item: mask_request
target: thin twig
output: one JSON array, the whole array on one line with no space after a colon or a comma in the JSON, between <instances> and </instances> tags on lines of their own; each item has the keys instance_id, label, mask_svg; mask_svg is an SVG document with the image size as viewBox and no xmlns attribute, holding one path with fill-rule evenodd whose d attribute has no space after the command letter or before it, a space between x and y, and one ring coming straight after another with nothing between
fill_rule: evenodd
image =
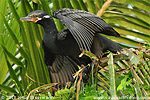
<instances>
[{"instance_id":1,"label":"thin twig","mask_svg":"<svg viewBox=\"0 0 150 100\"><path fill-rule=\"evenodd\" d=\"M79 96L80 88L80 84L82 79L82 75L83 69L80 74L80 76L79 80L77 84L77 100L79 100Z\"/></svg>"}]
</instances>

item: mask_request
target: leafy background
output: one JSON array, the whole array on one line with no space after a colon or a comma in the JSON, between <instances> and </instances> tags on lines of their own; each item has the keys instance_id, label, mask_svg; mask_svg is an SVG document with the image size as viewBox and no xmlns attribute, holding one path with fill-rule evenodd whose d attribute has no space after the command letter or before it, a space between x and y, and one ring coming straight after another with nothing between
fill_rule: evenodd
<instances>
[{"instance_id":1,"label":"leafy background","mask_svg":"<svg viewBox=\"0 0 150 100\"><path fill-rule=\"evenodd\" d=\"M26 96L33 90L42 85L50 83L48 72L43 60L43 51L41 46L41 42L43 35L43 30L41 26L32 23L26 22L20 22L19 18L25 16L32 11L39 9L43 10L51 15L53 11L62 8L81 9L95 14L103 19L112 26L115 30L121 34L120 38L109 36L105 36L116 42L125 48L132 48L137 49L133 52L140 57L141 63L137 63L138 59L134 54L130 57L133 57L137 60L128 62L125 60L120 61L113 65L115 69L111 69L111 65L101 68L97 71L98 73L94 74L95 78L93 83L89 82L87 86L80 86L87 89L83 92L81 88L80 92L74 96L79 95L79 99L86 98L92 98L95 96L120 96L144 97L149 96L150 91L149 87L150 81L150 65L148 57L144 53L149 54L148 49L149 49L150 35L150 0L86 0L0 0L0 63L0 83L1 95L8 96ZM71 87L71 89L62 91L58 93L56 97L62 95L67 94L72 92ZM58 30L60 30L64 28L56 18L55 20ZM125 71L116 74L116 70L121 70L126 69ZM113 60L111 53L110 55L110 62ZM111 76L114 80L110 80ZM110 75L116 76L114 78ZM34 96L35 91L32 92ZM129 53L132 51L126 51ZM110 69L110 72L106 71ZM71 98L69 97L63 97L66 98ZM51 86L55 84L50 84Z\"/></svg>"}]
</instances>

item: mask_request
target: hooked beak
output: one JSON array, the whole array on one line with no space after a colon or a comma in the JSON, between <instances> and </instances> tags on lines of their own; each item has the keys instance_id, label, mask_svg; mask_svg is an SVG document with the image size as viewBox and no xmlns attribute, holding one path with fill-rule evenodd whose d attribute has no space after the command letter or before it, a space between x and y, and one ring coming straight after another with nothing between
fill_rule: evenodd
<instances>
[{"instance_id":1,"label":"hooked beak","mask_svg":"<svg viewBox=\"0 0 150 100\"><path fill-rule=\"evenodd\" d=\"M28 16L26 17L20 18L20 21L31 21L35 23L39 20L38 19L37 17L33 18Z\"/></svg>"}]
</instances>

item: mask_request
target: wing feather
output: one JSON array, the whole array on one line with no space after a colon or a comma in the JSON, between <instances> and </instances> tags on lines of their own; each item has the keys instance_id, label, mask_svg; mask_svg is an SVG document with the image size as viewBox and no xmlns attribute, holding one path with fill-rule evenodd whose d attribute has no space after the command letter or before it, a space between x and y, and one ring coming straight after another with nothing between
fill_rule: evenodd
<instances>
[{"instance_id":1,"label":"wing feather","mask_svg":"<svg viewBox=\"0 0 150 100\"><path fill-rule=\"evenodd\" d=\"M73 36L77 42L79 46L82 49L80 50L86 49L84 50L90 51L90 50L95 33L101 33L105 34L119 37L120 35L108 24L100 18L93 14L85 11L79 10L70 9L66 8L64 8L59 10L58 10L54 12L53 13L53 17L54 17L60 20L60 22L66 26L70 31Z\"/></svg>"}]
</instances>

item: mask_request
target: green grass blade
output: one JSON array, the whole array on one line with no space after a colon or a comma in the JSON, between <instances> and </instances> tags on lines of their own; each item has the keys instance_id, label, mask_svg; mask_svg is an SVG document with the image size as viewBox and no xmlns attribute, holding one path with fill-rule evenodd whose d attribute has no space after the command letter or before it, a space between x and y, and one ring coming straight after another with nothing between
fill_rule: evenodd
<instances>
[{"instance_id":1,"label":"green grass blade","mask_svg":"<svg viewBox=\"0 0 150 100\"><path fill-rule=\"evenodd\" d=\"M3 44L1 45L5 53L6 55L7 53L7 55L12 61L13 62L19 66L23 67L23 63L9 52Z\"/></svg>"},{"instance_id":2,"label":"green grass blade","mask_svg":"<svg viewBox=\"0 0 150 100\"><path fill-rule=\"evenodd\" d=\"M7 92L8 93L10 93L17 94L16 90L13 88L0 84L0 89L1 89Z\"/></svg>"},{"instance_id":3,"label":"green grass blade","mask_svg":"<svg viewBox=\"0 0 150 100\"><path fill-rule=\"evenodd\" d=\"M13 39L17 46L18 45L19 46L20 45L18 40L14 33L10 27L4 16L0 13L0 15L3 19L3 21L7 28L10 34L10 35Z\"/></svg>"},{"instance_id":4,"label":"green grass blade","mask_svg":"<svg viewBox=\"0 0 150 100\"><path fill-rule=\"evenodd\" d=\"M8 4L7 0L4 0L0 1L0 10L1 8L0 13L0 44L3 43L4 43L4 36L5 38L4 33L6 33L5 30L4 22L2 21L3 19L1 15L2 13L4 15L8 13L7 10ZM8 71L8 68L6 63L5 60L4 53L3 55L2 51L3 53L2 48L0 45L0 76L1 76L0 80L0 84L2 84Z\"/></svg>"},{"instance_id":5,"label":"green grass blade","mask_svg":"<svg viewBox=\"0 0 150 100\"><path fill-rule=\"evenodd\" d=\"M98 13L97 12L96 7L94 3L94 0L86 0L89 10L89 12L93 13L94 14Z\"/></svg>"},{"instance_id":6,"label":"green grass blade","mask_svg":"<svg viewBox=\"0 0 150 100\"><path fill-rule=\"evenodd\" d=\"M40 32L38 26L34 24L29 22L24 22L24 27L26 30L25 35L27 39L28 43L28 45L27 45L29 49L28 48L29 54L28 54L30 58L28 61L28 63L29 63L27 67L28 67L27 72L28 76L30 76L33 80L38 81L33 83L32 87L36 87L42 85L40 84L49 83L50 81L48 70L46 66L45 65L42 50L41 43L40 43L42 40L41 33L38 32ZM26 1L22 1L21 3L22 7L22 9L27 9L25 10L24 10L23 15L25 16L29 13L30 13L31 8L29 4L30 3ZM30 82L27 78L27 82L26 87L29 82L30 83L31 79ZM42 74L39 74L40 73Z\"/></svg>"},{"instance_id":7,"label":"green grass blade","mask_svg":"<svg viewBox=\"0 0 150 100\"><path fill-rule=\"evenodd\" d=\"M113 56L111 52L109 55L108 65L109 67L110 81L110 89L111 97L115 98L112 100L116 100L117 94L116 96L116 91L115 78L115 72L113 64L114 64L113 61Z\"/></svg>"},{"instance_id":8,"label":"green grass blade","mask_svg":"<svg viewBox=\"0 0 150 100\"><path fill-rule=\"evenodd\" d=\"M134 36L135 37L140 38L144 40L149 40L150 36L150 35L139 32L129 29L123 26L118 26L114 24L110 24L115 30L121 34Z\"/></svg>"},{"instance_id":9,"label":"green grass blade","mask_svg":"<svg viewBox=\"0 0 150 100\"><path fill-rule=\"evenodd\" d=\"M53 11L60 9L59 1L57 0L52 0L53 4L54 8L53 6ZM63 29L64 27L60 22L58 19L55 19L56 24L57 28L59 31Z\"/></svg>"},{"instance_id":10,"label":"green grass blade","mask_svg":"<svg viewBox=\"0 0 150 100\"><path fill-rule=\"evenodd\" d=\"M70 0L71 3L74 9L81 9L80 5L77 0Z\"/></svg>"},{"instance_id":11,"label":"green grass blade","mask_svg":"<svg viewBox=\"0 0 150 100\"><path fill-rule=\"evenodd\" d=\"M150 15L147 14L136 9L131 9L126 7L120 6L112 6L108 8L111 9L117 9L121 11L126 14L132 14L136 16L144 21L148 23L150 23L150 19L149 21L150 17Z\"/></svg>"},{"instance_id":12,"label":"green grass blade","mask_svg":"<svg viewBox=\"0 0 150 100\"><path fill-rule=\"evenodd\" d=\"M70 2L70 0L65 0L65 7L68 8L72 9L73 8Z\"/></svg>"},{"instance_id":13,"label":"green grass blade","mask_svg":"<svg viewBox=\"0 0 150 100\"><path fill-rule=\"evenodd\" d=\"M58 0L60 8L64 8L65 4L64 5L65 1L64 3L65 0Z\"/></svg>"},{"instance_id":14,"label":"green grass blade","mask_svg":"<svg viewBox=\"0 0 150 100\"><path fill-rule=\"evenodd\" d=\"M148 34L150 29L141 25L138 24L134 22L124 18L115 16L116 17L112 16L114 17L108 17L102 18L108 23L112 23L112 22L116 24L121 25L121 26L124 25L124 27L128 27L130 29L135 29L146 34Z\"/></svg>"},{"instance_id":15,"label":"green grass blade","mask_svg":"<svg viewBox=\"0 0 150 100\"><path fill-rule=\"evenodd\" d=\"M103 0L94 0L95 4L98 8L98 9L102 9L101 8L104 2Z\"/></svg>"},{"instance_id":16,"label":"green grass blade","mask_svg":"<svg viewBox=\"0 0 150 100\"><path fill-rule=\"evenodd\" d=\"M141 0L136 0L136 3L135 0L115 0L115 2L125 4L125 3L130 4L136 7L149 12L150 6L150 2Z\"/></svg>"},{"instance_id":17,"label":"green grass blade","mask_svg":"<svg viewBox=\"0 0 150 100\"><path fill-rule=\"evenodd\" d=\"M135 82L135 91L137 100L144 100L141 89L140 90L140 86L139 83L134 80Z\"/></svg>"},{"instance_id":18,"label":"green grass blade","mask_svg":"<svg viewBox=\"0 0 150 100\"><path fill-rule=\"evenodd\" d=\"M7 63L10 74L11 78L13 79L18 90L20 95L23 96L24 94L21 83L20 82L18 79L18 78L11 65L8 60L7 55L8 54L5 54L5 58Z\"/></svg>"},{"instance_id":19,"label":"green grass blade","mask_svg":"<svg viewBox=\"0 0 150 100\"><path fill-rule=\"evenodd\" d=\"M11 87L9 86L12 86L14 84L13 80L12 80L10 75L8 74L10 73L6 73L9 75L5 77L5 82L4 80L3 85ZM17 68L13 68L13 69L15 72L17 76L18 77L20 77L18 76L22 74L21 70L20 72L20 67L15 67ZM11 67L17 66L15 65Z\"/></svg>"},{"instance_id":20,"label":"green grass blade","mask_svg":"<svg viewBox=\"0 0 150 100\"><path fill-rule=\"evenodd\" d=\"M83 1L84 0L78 0L78 4L79 3L82 10L88 11L88 10L86 6Z\"/></svg>"},{"instance_id":21,"label":"green grass blade","mask_svg":"<svg viewBox=\"0 0 150 100\"><path fill-rule=\"evenodd\" d=\"M50 10L48 2L45 0L39 0L41 3L41 7L42 5L41 9L51 15L51 10Z\"/></svg>"},{"instance_id":22,"label":"green grass blade","mask_svg":"<svg viewBox=\"0 0 150 100\"><path fill-rule=\"evenodd\" d=\"M12 12L15 18L19 25L22 25L21 21L20 23L20 18L18 14L17 13L16 8L14 6L13 2L10 0L8 0L9 5Z\"/></svg>"},{"instance_id":23,"label":"green grass blade","mask_svg":"<svg viewBox=\"0 0 150 100\"><path fill-rule=\"evenodd\" d=\"M122 13L121 13L114 11L108 11L106 12L105 12L104 16L107 17L113 17L111 16L117 17L115 16L120 17L127 18L127 19L140 25L145 27L149 28L150 24L143 20L135 16L130 15Z\"/></svg>"}]
</instances>

